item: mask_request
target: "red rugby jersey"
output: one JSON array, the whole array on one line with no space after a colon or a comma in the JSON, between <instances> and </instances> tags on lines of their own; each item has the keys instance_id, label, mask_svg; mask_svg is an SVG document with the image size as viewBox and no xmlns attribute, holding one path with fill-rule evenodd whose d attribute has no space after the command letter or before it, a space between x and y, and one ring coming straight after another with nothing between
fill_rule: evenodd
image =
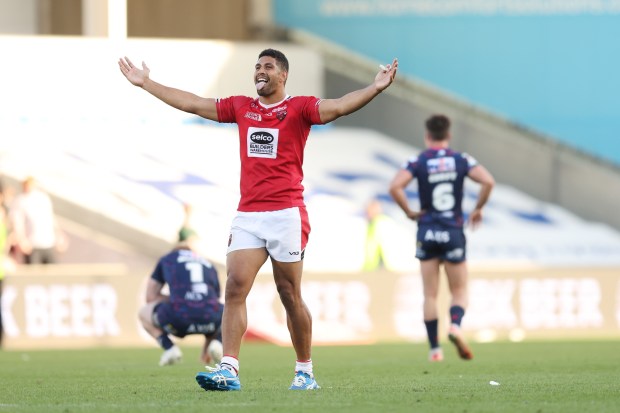
<instances>
[{"instance_id":1,"label":"red rugby jersey","mask_svg":"<svg viewBox=\"0 0 620 413\"><path fill-rule=\"evenodd\" d=\"M320 99L310 96L288 97L276 105L263 106L258 99L244 96L234 96L216 100L218 121L222 123L237 123L239 132L241 168L240 188L241 198L237 210L245 212L281 210L286 208L304 205L303 194L303 169L304 149L312 124L322 124L318 110Z\"/></svg>"}]
</instances>

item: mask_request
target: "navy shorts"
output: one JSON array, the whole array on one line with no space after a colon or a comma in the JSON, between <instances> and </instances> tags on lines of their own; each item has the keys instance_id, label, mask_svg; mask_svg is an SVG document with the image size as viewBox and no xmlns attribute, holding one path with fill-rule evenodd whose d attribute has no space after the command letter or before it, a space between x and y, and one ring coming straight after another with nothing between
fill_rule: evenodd
<instances>
[{"instance_id":1,"label":"navy shorts","mask_svg":"<svg viewBox=\"0 0 620 413\"><path fill-rule=\"evenodd\" d=\"M215 309L210 308L197 310L185 307L175 308L168 302L164 302L159 304L154 308L153 315L153 321L155 325L163 330L167 333L180 338L193 334L214 335L219 336L223 310L223 305Z\"/></svg>"},{"instance_id":2,"label":"navy shorts","mask_svg":"<svg viewBox=\"0 0 620 413\"><path fill-rule=\"evenodd\" d=\"M462 228L457 228L434 225L419 225L417 235L416 258L422 261L433 259L437 259L454 263L462 262L466 260L466 238Z\"/></svg>"}]
</instances>

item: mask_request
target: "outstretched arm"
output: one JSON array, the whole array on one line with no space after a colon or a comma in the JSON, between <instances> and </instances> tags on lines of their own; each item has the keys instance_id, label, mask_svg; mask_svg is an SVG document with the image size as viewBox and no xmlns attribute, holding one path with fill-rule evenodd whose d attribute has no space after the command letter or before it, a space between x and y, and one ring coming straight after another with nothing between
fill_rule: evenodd
<instances>
[{"instance_id":1,"label":"outstretched arm","mask_svg":"<svg viewBox=\"0 0 620 413\"><path fill-rule=\"evenodd\" d=\"M495 184L495 180L488 170L481 165L477 165L470 170L468 176L473 180L481 185L481 186L476 205L469 217L469 223L475 230L482 220L482 209L489 199L491 192Z\"/></svg>"},{"instance_id":2,"label":"outstretched arm","mask_svg":"<svg viewBox=\"0 0 620 413\"><path fill-rule=\"evenodd\" d=\"M121 73L134 85L140 87L167 104L177 109L203 117L214 121L218 121L215 99L201 97L189 92L165 86L150 79L150 70L143 61L141 69L137 67L126 57L119 59L118 63Z\"/></svg>"},{"instance_id":3,"label":"outstretched arm","mask_svg":"<svg viewBox=\"0 0 620 413\"><path fill-rule=\"evenodd\" d=\"M398 60L394 59L392 64L382 67L379 73L377 74L373 83L366 87L349 93L337 99L325 99L321 101L319 108L320 117L323 123L328 123L340 117L355 112L364 106L393 82L398 68Z\"/></svg>"}]
</instances>

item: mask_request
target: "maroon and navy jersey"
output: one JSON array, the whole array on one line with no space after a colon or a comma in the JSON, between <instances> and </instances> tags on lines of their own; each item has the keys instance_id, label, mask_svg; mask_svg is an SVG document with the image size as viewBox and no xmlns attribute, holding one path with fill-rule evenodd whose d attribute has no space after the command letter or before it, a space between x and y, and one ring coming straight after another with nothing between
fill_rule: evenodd
<instances>
[{"instance_id":1,"label":"maroon and navy jersey","mask_svg":"<svg viewBox=\"0 0 620 413\"><path fill-rule=\"evenodd\" d=\"M448 148L431 148L424 151L417 156L409 159L404 168L408 170L418 182L420 209L425 211L419 219L419 224L438 224L451 227L463 227L463 220L462 201L464 190L464 180L471 168L478 164L476 160L467 154L456 152Z\"/></svg>"},{"instance_id":2,"label":"maroon and navy jersey","mask_svg":"<svg viewBox=\"0 0 620 413\"><path fill-rule=\"evenodd\" d=\"M304 149L312 124L322 124L319 113L320 98L310 96L288 97L278 104L267 106L260 103L258 99L242 96L234 96L216 100L218 121L222 123L237 123L239 132L241 167L240 189L241 197L238 210L245 212L268 211L278 210L304 205L303 196L303 169Z\"/></svg>"},{"instance_id":3,"label":"maroon and navy jersey","mask_svg":"<svg viewBox=\"0 0 620 413\"><path fill-rule=\"evenodd\" d=\"M220 296L220 286L217 272L215 268L209 261L189 249L176 249L159 259L151 278L162 284L167 284L170 292L170 305L177 311L193 313L204 313L212 311L220 311L221 304L219 300Z\"/></svg>"}]
</instances>

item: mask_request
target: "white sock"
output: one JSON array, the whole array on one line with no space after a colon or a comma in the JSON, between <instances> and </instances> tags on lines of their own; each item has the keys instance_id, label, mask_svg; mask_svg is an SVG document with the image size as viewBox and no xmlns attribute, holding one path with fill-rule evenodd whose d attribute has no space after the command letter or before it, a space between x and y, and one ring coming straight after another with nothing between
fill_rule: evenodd
<instances>
[{"instance_id":1,"label":"white sock","mask_svg":"<svg viewBox=\"0 0 620 413\"><path fill-rule=\"evenodd\" d=\"M220 363L220 366L227 369L236 375L238 375L239 367L239 363L238 359L232 356L223 356Z\"/></svg>"},{"instance_id":2,"label":"white sock","mask_svg":"<svg viewBox=\"0 0 620 413\"><path fill-rule=\"evenodd\" d=\"M300 371L308 374L312 376L313 374L313 367L312 360L310 359L306 361L296 361L296 365L295 370L296 372Z\"/></svg>"}]
</instances>

